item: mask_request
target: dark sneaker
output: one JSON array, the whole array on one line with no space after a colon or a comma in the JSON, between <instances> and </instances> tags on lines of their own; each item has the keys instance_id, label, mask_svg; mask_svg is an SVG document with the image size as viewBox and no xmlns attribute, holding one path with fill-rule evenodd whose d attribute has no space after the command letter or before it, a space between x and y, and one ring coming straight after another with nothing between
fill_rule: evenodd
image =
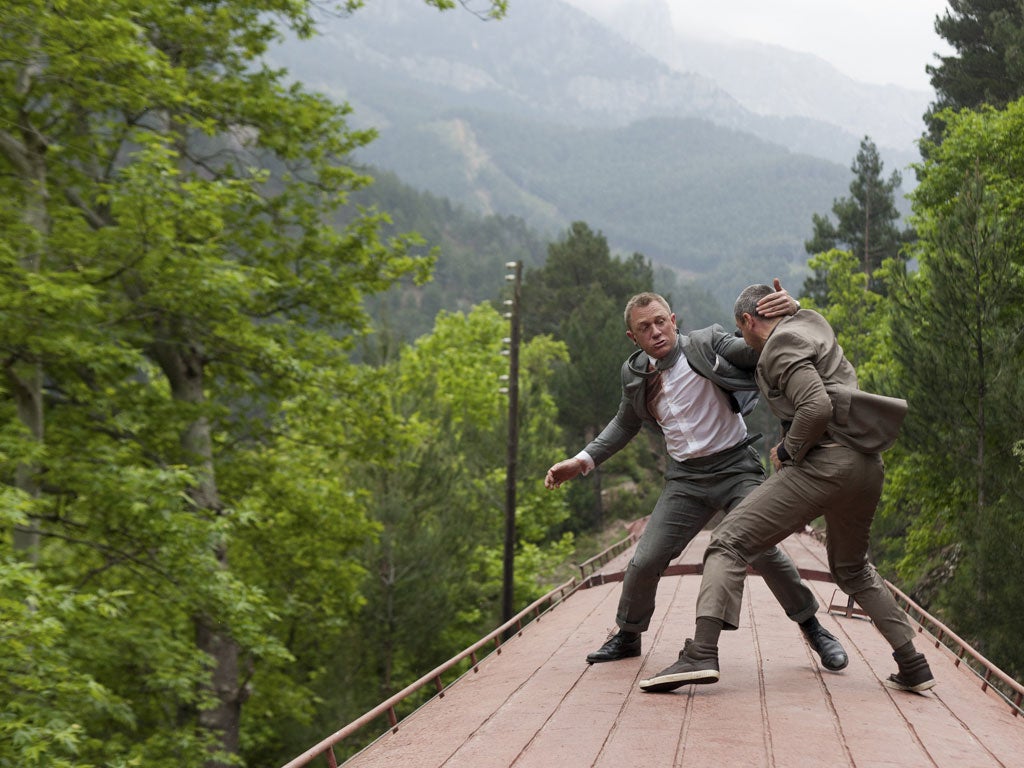
<instances>
[{"instance_id":1,"label":"dark sneaker","mask_svg":"<svg viewBox=\"0 0 1024 768\"><path fill-rule=\"evenodd\" d=\"M705 659L696 659L687 654L692 651L693 640L687 639L684 649L680 653L677 662L663 670L653 677L640 681L639 686L644 692L663 692L670 691L687 684L708 684L717 682L719 678L719 667L717 654Z\"/></svg>"},{"instance_id":2,"label":"dark sneaker","mask_svg":"<svg viewBox=\"0 0 1024 768\"><path fill-rule=\"evenodd\" d=\"M605 642L598 650L591 653L586 657L587 662L592 664L612 661L639 656L641 652L641 635L638 633L619 631Z\"/></svg>"},{"instance_id":3,"label":"dark sneaker","mask_svg":"<svg viewBox=\"0 0 1024 768\"><path fill-rule=\"evenodd\" d=\"M918 653L903 663L897 660L898 672L889 676L883 683L887 687L897 690L919 692L932 688L936 683L926 660L923 654Z\"/></svg>"},{"instance_id":4,"label":"dark sneaker","mask_svg":"<svg viewBox=\"0 0 1024 768\"><path fill-rule=\"evenodd\" d=\"M836 637L820 626L810 631L804 633L813 650L817 653L824 668L831 671L838 671L844 669L848 664L849 659L843 647Z\"/></svg>"}]
</instances>

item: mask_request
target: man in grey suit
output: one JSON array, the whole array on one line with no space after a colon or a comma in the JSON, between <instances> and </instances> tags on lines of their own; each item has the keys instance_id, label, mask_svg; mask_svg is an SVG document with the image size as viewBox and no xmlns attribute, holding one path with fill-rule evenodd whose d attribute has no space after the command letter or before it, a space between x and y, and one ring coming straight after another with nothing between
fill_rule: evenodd
<instances>
[{"instance_id":1,"label":"man in grey suit","mask_svg":"<svg viewBox=\"0 0 1024 768\"><path fill-rule=\"evenodd\" d=\"M640 348L621 366L622 396L618 412L604 430L580 454L551 466L544 481L550 489L593 469L621 449L647 424L665 437L668 456L664 487L625 572L616 618L619 630L586 658L589 663L608 662L640 655L642 633L647 630L655 605L656 590L662 573L718 510L729 510L766 479L762 464L751 444L761 436L749 437L742 415L756 403L756 385L752 374L758 356L741 339L717 325L687 334L678 333L675 316L662 296L644 292L629 299L624 312L627 336ZM822 627L815 615L819 605L788 557L775 547L769 547L750 560L787 613L800 627L825 668L836 672L846 666L849 660L839 641ZM780 287L761 306L765 313L797 311L798 305Z\"/></svg>"},{"instance_id":2,"label":"man in grey suit","mask_svg":"<svg viewBox=\"0 0 1024 768\"><path fill-rule=\"evenodd\" d=\"M921 692L936 684L925 658L913 647L914 628L867 558L870 527L882 488L884 471L880 452L893 444L906 411L906 401L860 392L854 368L845 357L827 320L814 311L802 310L788 317L767 317L757 309L758 300L773 291L768 285L745 288L734 305L735 320L747 344L760 355L756 370L758 388L786 430L782 441L769 452L776 473L750 494L717 526L706 549L694 638L686 641L677 662L639 685L646 692L670 691L684 684L715 683L719 677L717 645L721 630L737 628L747 563L817 517L824 515L829 568L838 586L857 601L893 649L898 671L883 682L890 688Z\"/></svg>"}]
</instances>

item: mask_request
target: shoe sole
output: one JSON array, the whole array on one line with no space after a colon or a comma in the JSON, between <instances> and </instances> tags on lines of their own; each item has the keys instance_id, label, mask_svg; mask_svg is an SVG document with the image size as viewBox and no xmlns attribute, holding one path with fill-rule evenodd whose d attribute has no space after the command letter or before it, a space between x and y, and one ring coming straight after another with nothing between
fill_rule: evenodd
<instances>
[{"instance_id":1,"label":"shoe sole","mask_svg":"<svg viewBox=\"0 0 1024 768\"><path fill-rule=\"evenodd\" d=\"M891 680L887 679L883 681L883 685L891 689L896 690L919 693L932 688L936 685L936 681L933 679L928 680L916 685L911 686Z\"/></svg>"},{"instance_id":2,"label":"shoe sole","mask_svg":"<svg viewBox=\"0 0 1024 768\"><path fill-rule=\"evenodd\" d=\"M718 670L700 670L688 672L663 675L640 681L639 686L644 692L661 692L670 691L687 684L708 684L718 682L720 674Z\"/></svg>"},{"instance_id":3,"label":"shoe sole","mask_svg":"<svg viewBox=\"0 0 1024 768\"><path fill-rule=\"evenodd\" d=\"M588 655L586 659L588 664L611 662L640 656L642 652L638 651L634 653L627 653L611 657L595 657Z\"/></svg>"}]
</instances>

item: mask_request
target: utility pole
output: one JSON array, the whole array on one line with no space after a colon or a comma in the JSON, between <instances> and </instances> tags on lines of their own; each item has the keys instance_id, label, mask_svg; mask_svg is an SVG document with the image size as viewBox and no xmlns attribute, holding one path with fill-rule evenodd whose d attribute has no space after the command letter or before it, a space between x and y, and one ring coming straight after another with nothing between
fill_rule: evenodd
<instances>
[{"instance_id":1,"label":"utility pole","mask_svg":"<svg viewBox=\"0 0 1024 768\"><path fill-rule=\"evenodd\" d=\"M520 330L520 301L522 270L522 262L514 261L505 263L507 271L506 280L512 283L512 299L506 299L504 303L509 309L504 316L510 320L510 336L503 340L507 346L503 353L509 355L508 387L501 390L508 394L508 440L506 474L506 490L502 624L514 616L514 553L516 533L515 517L516 511L516 484L518 445L518 397Z\"/></svg>"}]
</instances>

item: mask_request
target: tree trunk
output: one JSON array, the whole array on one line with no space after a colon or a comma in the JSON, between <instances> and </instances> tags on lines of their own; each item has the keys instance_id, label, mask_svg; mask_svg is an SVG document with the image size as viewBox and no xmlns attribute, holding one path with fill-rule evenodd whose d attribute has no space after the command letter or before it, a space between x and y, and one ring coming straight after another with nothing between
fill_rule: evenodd
<instances>
[{"instance_id":1,"label":"tree trunk","mask_svg":"<svg viewBox=\"0 0 1024 768\"><path fill-rule=\"evenodd\" d=\"M241 708L246 694L240 684L239 667L240 649L227 628L214 617L201 612L194 616L196 646L212 659L214 665L207 688L218 703L212 708L198 712L198 726L216 735L217 743L215 749L229 755L237 755L239 746ZM196 344L160 341L153 345L152 354L167 377L175 400L193 405L201 405L205 398L203 383L205 360L201 350ZM198 470L198 481L190 493L196 513L214 516L223 514L216 482L210 426L205 416L200 416L182 433L181 442L187 463ZM227 547L223 541L215 544L215 555L221 569L228 569ZM206 762L207 768L229 768L230 763L212 756ZM181 337L165 326L156 338L173 339Z\"/></svg>"},{"instance_id":2,"label":"tree trunk","mask_svg":"<svg viewBox=\"0 0 1024 768\"><path fill-rule=\"evenodd\" d=\"M38 233L37 241L28 240L27 251L21 255L21 267L31 273L38 273L42 269L43 255L37 244L47 242L51 227L48 205L46 145L32 128L27 116L21 120L20 140L11 134L3 133L0 137L0 149L20 178L20 186L25 194L23 220L29 230ZM42 442L44 438L43 371L41 363L27 350L16 350L4 362L4 373L15 401L18 417L34 440ZM31 516L27 525L14 527L13 548L26 554L34 561L38 555L39 533L34 520ZM34 500L40 495L39 467L31 463L20 463L15 470L15 486ZM38 62L30 62L23 71L19 83L19 90L27 90L39 69Z\"/></svg>"}]
</instances>

